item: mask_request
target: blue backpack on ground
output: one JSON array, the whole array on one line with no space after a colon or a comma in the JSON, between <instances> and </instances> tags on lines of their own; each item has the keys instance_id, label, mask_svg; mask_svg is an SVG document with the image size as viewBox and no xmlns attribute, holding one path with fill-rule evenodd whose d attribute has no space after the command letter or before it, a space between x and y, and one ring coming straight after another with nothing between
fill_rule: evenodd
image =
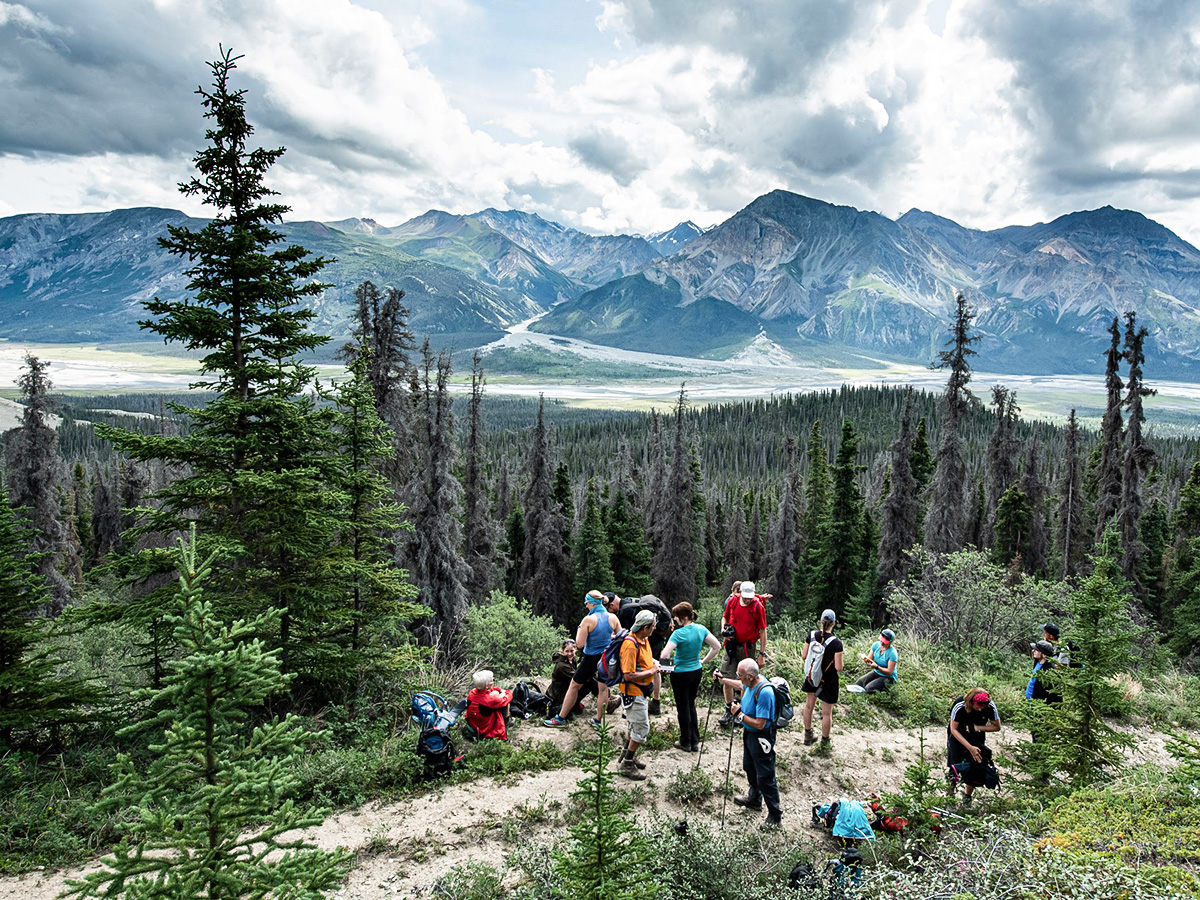
<instances>
[{"instance_id":1,"label":"blue backpack on ground","mask_svg":"<svg viewBox=\"0 0 1200 900\"><path fill-rule=\"evenodd\" d=\"M436 775L448 774L462 757L456 756L450 730L468 704L465 699L453 707L449 707L444 698L430 691L422 691L412 695L412 721L421 728L416 751L423 761L425 774Z\"/></svg>"},{"instance_id":2,"label":"blue backpack on ground","mask_svg":"<svg viewBox=\"0 0 1200 900\"><path fill-rule=\"evenodd\" d=\"M626 638L630 636L630 632L623 628L614 633L597 664L597 678L610 687L617 685L622 681L623 675L621 668L620 650Z\"/></svg>"}]
</instances>

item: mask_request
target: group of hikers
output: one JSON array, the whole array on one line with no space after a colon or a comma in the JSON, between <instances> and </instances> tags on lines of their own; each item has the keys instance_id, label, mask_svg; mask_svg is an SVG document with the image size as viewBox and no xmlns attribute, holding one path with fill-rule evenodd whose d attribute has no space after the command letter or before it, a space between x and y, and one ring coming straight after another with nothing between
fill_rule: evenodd
<instances>
[{"instance_id":1,"label":"group of hikers","mask_svg":"<svg viewBox=\"0 0 1200 900\"><path fill-rule=\"evenodd\" d=\"M767 679L763 673L767 650L766 595L758 594L752 581L735 582L722 610L719 636L698 622L694 605L685 601L669 609L658 597L622 598L611 592L591 591L583 598L585 613L573 638L566 639L554 656L546 727L563 728L573 714L585 714L583 698L595 695L597 704L589 723L598 728L620 705L629 730L619 761L619 772L629 780L644 781L646 764L638 755L650 733L650 717L660 715L662 675L668 674L679 723L678 751L698 753L702 738L697 709L706 666L721 655L708 691L722 690L725 705L718 726L742 729L742 764L748 784L747 795L733 799L738 806L767 813L763 827L778 827L783 815L776 775L776 730L784 708L791 717L790 688L783 679ZM951 796L961 783L964 803L969 804L976 786L999 784L985 735L1001 731L1000 713L986 690L975 687L952 701L947 728L947 770ZM838 701L845 649L836 633L837 613L826 608L803 644L804 675L803 744L818 744L813 720L820 702L820 742L823 749L830 746L833 713ZM477 672L466 702L467 726L479 736L505 739L512 692L496 688L490 671ZM899 656L894 631L885 627L861 659L868 671L846 690L869 694L887 690L898 681ZM1061 702L1042 676L1057 665L1070 665L1070 648L1060 641L1060 629L1053 623L1044 624L1041 639L1030 645L1034 666L1026 691L1027 699Z\"/></svg>"}]
</instances>

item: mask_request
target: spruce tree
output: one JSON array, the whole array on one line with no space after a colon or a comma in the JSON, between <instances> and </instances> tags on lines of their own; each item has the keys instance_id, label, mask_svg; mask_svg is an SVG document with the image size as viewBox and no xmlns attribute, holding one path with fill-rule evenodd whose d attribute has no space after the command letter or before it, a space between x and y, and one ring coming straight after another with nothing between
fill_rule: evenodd
<instances>
[{"instance_id":1,"label":"spruce tree","mask_svg":"<svg viewBox=\"0 0 1200 900\"><path fill-rule=\"evenodd\" d=\"M809 467L805 507L802 519L802 542L801 561L796 571L793 593L797 603L802 607L801 613L806 615L821 602L810 594L810 587L815 577L815 572L820 562L820 554L824 539L823 532L828 517L831 490L825 445L821 429L821 423L818 418L812 425L806 451Z\"/></svg>"},{"instance_id":2,"label":"spruce tree","mask_svg":"<svg viewBox=\"0 0 1200 900\"><path fill-rule=\"evenodd\" d=\"M918 495L922 494L928 485L936 468L936 464L928 442L927 433L927 421L923 416L918 422L912 446L911 465L913 476L916 482Z\"/></svg>"},{"instance_id":3,"label":"spruce tree","mask_svg":"<svg viewBox=\"0 0 1200 900\"><path fill-rule=\"evenodd\" d=\"M695 508L693 501L693 478L685 431L686 391L681 387L674 414L675 424L672 456L660 529L660 544L656 547L653 562L653 571L657 595L670 607L681 602L695 602L697 596L696 573L700 560L696 543Z\"/></svg>"},{"instance_id":4,"label":"spruce tree","mask_svg":"<svg viewBox=\"0 0 1200 900\"><path fill-rule=\"evenodd\" d=\"M552 492L552 496L563 518L563 524L564 530L562 536L563 544L567 553L571 554L571 535L575 522L575 505L572 484L569 472L565 462L561 460L555 470Z\"/></svg>"},{"instance_id":5,"label":"spruce tree","mask_svg":"<svg viewBox=\"0 0 1200 900\"><path fill-rule=\"evenodd\" d=\"M180 188L213 209L215 216L198 232L185 225L171 226L159 246L189 261L187 298L151 300L145 307L154 318L139 324L170 342L201 352L199 386L217 395L205 406L188 410L191 431L183 435L147 435L99 426L97 431L136 461L166 463L189 472L154 493L155 506L140 531L168 534L198 522L206 547L220 551L212 580L221 614L230 618L268 608L280 610L268 642L279 649L283 672L304 674L292 687L318 696L344 674L336 659L348 636L341 626L347 601L343 586L328 576L346 557L338 538L345 512L345 495L338 488L334 408L318 406L308 391L314 383L314 370L298 361L328 341L309 329L316 312L305 303L326 287L313 279L327 262L295 244L282 246L283 236L275 227L289 208L275 201L263 178L284 150L248 147L254 130L245 116L245 92L229 85L239 57L226 50L211 66L213 89L198 89L208 119L207 146L193 158L198 173Z\"/></svg>"},{"instance_id":6,"label":"spruce tree","mask_svg":"<svg viewBox=\"0 0 1200 900\"><path fill-rule=\"evenodd\" d=\"M933 367L947 369L950 373L943 397L943 419L936 461L936 468L930 488L930 503L924 524L926 549L937 552L948 552L962 548L966 527L963 514L964 502L964 488L967 483L967 472L960 429L974 399L967 386L971 377L969 357L975 353L971 346L979 337L970 331L974 313L961 292L957 295L955 315L951 337Z\"/></svg>"},{"instance_id":7,"label":"spruce tree","mask_svg":"<svg viewBox=\"0 0 1200 900\"><path fill-rule=\"evenodd\" d=\"M642 828L624 818L633 805L630 796L614 787L614 776L610 770L613 748L607 724L602 724L594 741L588 742L582 751L584 775L571 795L581 812L567 828L571 841L554 856L556 883L570 900L651 900L659 894L658 883L646 873L652 856Z\"/></svg>"},{"instance_id":8,"label":"spruce tree","mask_svg":"<svg viewBox=\"0 0 1200 900\"><path fill-rule=\"evenodd\" d=\"M94 532L92 528L93 518L93 491L85 467L81 461L76 461L72 471L70 502L72 524L79 541L81 556L81 564L84 571L90 569L95 563L97 558Z\"/></svg>"},{"instance_id":9,"label":"spruce tree","mask_svg":"<svg viewBox=\"0 0 1200 900\"><path fill-rule=\"evenodd\" d=\"M499 582L496 558L500 534L496 522L489 513L487 492L482 459L482 406L484 379L481 356L476 352L473 356L471 391L468 407L469 426L464 477L465 505L464 533L465 537L465 558L469 568L466 586L469 599L477 603L487 597Z\"/></svg>"},{"instance_id":10,"label":"spruce tree","mask_svg":"<svg viewBox=\"0 0 1200 900\"><path fill-rule=\"evenodd\" d=\"M524 512L519 506L514 506L504 521L504 539L501 551L504 569L503 578L506 593L516 597L520 595L518 580L525 547Z\"/></svg>"},{"instance_id":11,"label":"spruce tree","mask_svg":"<svg viewBox=\"0 0 1200 900\"><path fill-rule=\"evenodd\" d=\"M1154 395L1156 391L1145 387L1143 378L1144 342L1149 333L1144 326L1137 326L1135 312L1128 312L1126 316L1123 357L1129 368L1124 408L1127 413L1121 481L1120 504L1117 511L1117 518L1123 549L1120 562L1125 576L1139 588L1144 587L1136 580L1147 548L1141 542L1138 525L1144 507L1141 489L1142 479L1156 457L1142 430L1145 422L1143 403L1145 397Z\"/></svg>"},{"instance_id":12,"label":"spruce tree","mask_svg":"<svg viewBox=\"0 0 1200 900\"><path fill-rule=\"evenodd\" d=\"M1099 449L1100 457L1096 476L1097 494L1095 505L1095 543L1099 543L1108 524L1120 507L1122 494L1123 442L1122 396L1123 386L1119 368L1123 358L1119 320L1114 316L1109 331L1111 339L1106 356L1105 382L1107 395L1106 408L1102 419Z\"/></svg>"},{"instance_id":13,"label":"spruce tree","mask_svg":"<svg viewBox=\"0 0 1200 900\"><path fill-rule=\"evenodd\" d=\"M48 588L47 601L42 613L56 616L66 607L71 592L71 583L62 570L67 549L67 534L58 487L61 465L56 449L56 434L49 423L50 411L49 391L52 386L46 372L48 364L31 354L26 354L24 371L17 381L24 406L19 426L6 434L6 481L12 505L30 526L30 548L37 563L37 572Z\"/></svg>"},{"instance_id":14,"label":"spruce tree","mask_svg":"<svg viewBox=\"0 0 1200 900\"><path fill-rule=\"evenodd\" d=\"M1060 575L1064 580L1081 572L1086 558L1086 550L1092 535L1086 519L1084 499L1082 462L1080 452L1080 433L1075 409L1071 409L1067 424L1062 472L1058 487L1059 502L1056 517L1055 550L1060 561Z\"/></svg>"},{"instance_id":15,"label":"spruce tree","mask_svg":"<svg viewBox=\"0 0 1200 900\"><path fill-rule=\"evenodd\" d=\"M708 504L704 490L703 472L697 447L693 441L689 449L690 487L690 502L692 509L693 542L696 554L696 570L695 575L697 596L705 589L707 581L706 575L707 571L706 538L708 526Z\"/></svg>"},{"instance_id":16,"label":"spruce tree","mask_svg":"<svg viewBox=\"0 0 1200 900\"><path fill-rule=\"evenodd\" d=\"M911 425L913 390L908 387L898 435L891 445L889 487L883 504L877 560L878 593L885 596L888 583L903 583L912 564L908 553L918 541L919 501L919 485L912 466L913 435ZM886 610L881 610L880 620L888 621Z\"/></svg>"},{"instance_id":17,"label":"spruce tree","mask_svg":"<svg viewBox=\"0 0 1200 900\"><path fill-rule=\"evenodd\" d=\"M1029 541L1032 513L1027 495L1016 484L1007 489L1000 499L997 507L991 558L997 565L1006 566L1018 557L1024 560L1029 550Z\"/></svg>"},{"instance_id":18,"label":"spruce tree","mask_svg":"<svg viewBox=\"0 0 1200 900\"><path fill-rule=\"evenodd\" d=\"M746 511L748 504L749 495L738 492L729 504L725 519L727 525L725 555L730 580L745 580L750 578L750 561Z\"/></svg>"},{"instance_id":19,"label":"spruce tree","mask_svg":"<svg viewBox=\"0 0 1200 900\"><path fill-rule=\"evenodd\" d=\"M1173 526L1177 540L1185 540L1195 537L1200 537L1200 462L1195 462L1181 491L1180 498L1173 517Z\"/></svg>"},{"instance_id":20,"label":"spruce tree","mask_svg":"<svg viewBox=\"0 0 1200 900\"><path fill-rule=\"evenodd\" d=\"M42 730L79 719L85 705L98 699L96 692L76 680L63 678L58 672L63 661L48 643L49 620L38 614L49 602L45 580L38 572L41 559L28 548L34 543L31 524L17 518L4 492L0 490L0 751L6 752L21 744L36 744Z\"/></svg>"},{"instance_id":21,"label":"spruce tree","mask_svg":"<svg viewBox=\"0 0 1200 900\"><path fill-rule=\"evenodd\" d=\"M578 603L570 596L573 583L570 560L562 539L567 522L553 496L553 473L549 435L544 419L544 398L540 398L535 429L526 468L529 480L522 499L524 543L517 583L518 596L527 601L535 615L548 616L559 626L573 625L578 613Z\"/></svg>"},{"instance_id":22,"label":"spruce tree","mask_svg":"<svg viewBox=\"0 0 1200 900\"><path fill-rule=\"evenodd\" d=\"M825 607L831 608L841 618L852 600L858 593L867 561L864 557L864 504L857 482L860 468L857 464L858 437L850 420L845 418L835 463L831 470L832 480L828 518L820 529L821 539L818 549L818 563L812 574L809 595L812 610L816 615Z\"/></svg>"},{"instance_id":23,"label":"spruce tree","mask_svg":"<svg viewBox=\"0 0 1200 900\"><path fill-rule=\"evenodd\" d=\"M126 757L118 765L119 780L103 793L101 808L122 814L117 820L121 841L99 870L70 885L75 896L232 900L250 897L320 898L341 882L347 860L342 851L320 851L301 837L284 838L285 833L320 825L324 814L295 804L300 780L297 769L306 745L315 737L295 716L250 727L251 714L269 697L285 693L290 678L282 673L278 651L269 651L254 634L277 633L283 610L269 609L253 621L222 622L213 603L203 597L203 587L212 570L213 557L199 558L193 529L192 540L178 545L179 593L169 620L180 650L161 689L140 694L158 712L152 722L164 734L148 765L139 769Z\"/></svg>"},{"instance_id":24,"label":"spruce tree","mask_svg":"<svg viewBox=\"0 0 1200 900\"><path fill-rule=\"evenodd\" d=\"M453 429L452 399L449 392L450 356L447 350L434 357L427 338L422 349L417 432L420 444L418 497L413 510L414 538L412 549L412 574L422 601L433 613L423 628L425 639L455 659L461 648L459 632L469 604L465 585L470 571L461 554L462 540L460 520L462 489L453 471L456 453Z\"/></svg>"},{"instance_id":25,"label":"spruce tree","mask_svg":"<svg viewBox=\"0 0 1200 900\"><path fill-rule=\"evenodd\" d=\"M1166 611L1166 580L1165 560L1170 540L1170 529L1169 512L1161 497L1154 497L1139 521L1139 539L1145 551L1141 559L1136 581L1143 589L1143 602L1150 615L1161 624L1164 620Z\"/></svg>"},{"instance_id":26,"label":"spruce tree","mask_svg":"<svg viewBox=\"0 0 1200 900\"><path fill-rule=\"evenodd\" d=\"M652 548L656 550L660 543L660 533L663 523L667 489L667 472L665 452L663 444L661 420L657 412L652 410L650 442L647 453L647 467L649 471L649 481L643 493L643 520L646 531L646 536Z\"/></svg>"},{"instance_id":27,"label":"spruce tree","mask_svg":"<svg viewBox=\"0 0 1200 900\"><path fill-rule=\"evenodd\" d=\"M1016 433L1019 409L1016 403L1016 394L1000 384L992 387L992 403L995 413L995 426L986 449L986 467L987 517L985 526L984 545L991 546L995 519L1000 498L1017 479L1019 442Z\"/></svg>"},{"instance_id":28,"label":"spruce tree","mask_svg":"<svg viewBox=\"0 0 1200 900\"><path fill-rule=\"evenodd\" d=\"M591 590L609 590L615 581L611 563L612 551L601 516L600 507L594 480L589 478L583 518L574 544L574 595L580 598Z\"/></svg>"},{"instance_id":29,"label":"spruce tree","mask_svg":"<svg viewBox=\"0 0 1200 900\"><path fill-rule=\"evenodd\" d=\"M1040 459L1036 437L1030 437L1023 471L1018 484L1027 499L1030 515L1028 539L1022 555L1026 572L1039 576L1044 574L1049 550L1049 541L1046 510L1046 485L1042 480Z\"/></svg>"},{"instance_id":30,"label":"spruce tree","mask_svg":"<svg viewBox=\"0 0 1200 900\"><path fill-rule=\"evenodd\" d=\"M794 597L792 589L800 551L800 479L797 441L793 436L785 440L786 481L781 491L777 512L770 531L771 547L768 585L773 596L771 601L772 619L778 619L784 610L791 608Z\"/></svg>"},{"instance_id":31,"label":"spruce tree","mask_svg":"<svg viewBox=\"0 0 1200 900\"><path fill-rule=\"evenodd\" d=\"M610 500L606 515L609 541L611 545L612 590L622 596L641 596L653 591L653 582L651 573L652 551L646 539L636 499L636 487L632 476L628 445L622 444L618 456L618 473L610 495Z\"/></svg>"}]
</instances>

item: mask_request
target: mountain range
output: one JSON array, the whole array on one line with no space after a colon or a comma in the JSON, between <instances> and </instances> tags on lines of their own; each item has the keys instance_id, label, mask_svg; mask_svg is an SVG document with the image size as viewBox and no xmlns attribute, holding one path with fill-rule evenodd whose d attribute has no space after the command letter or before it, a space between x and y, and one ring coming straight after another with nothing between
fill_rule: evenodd
<instances>
[{"instance_id":1,"label":"mountain range","mask_svg":"<svg viewBox=\"0 0 1200 900\"><path fill-rule=\"evenodd\" d=\"M1112 318L1133 309L1149 330L1149 370L1165 377L1200 380L1200 251L1141 213L1108 207L1065 215L1051 222L980 232L929 212L913 209L898 219L774 190L708 231L687 222L655 235L590 235L523 211L487 209L466 216L433 210L394 227L355 217L334 222L289 222L280 227L286 239L334 260L320 276L332 285L315 303L318 327L338 338L346 334L354 287L366 278L405 290L414 330L463 349L486 344L527 319L532 331L636 350L721 359L733 357L752 343L772 342L803 365L857 357L928 363L944 343L956 292L962 289L976 309L980 368L1029 374L1097 371ZM145 208L72 215L27 214L0 219L0 339L46 342L136 341L143 300L186 293L185 265L156 246L169 225L204 226L176 210Z\"/></svg>"}]
</instances>

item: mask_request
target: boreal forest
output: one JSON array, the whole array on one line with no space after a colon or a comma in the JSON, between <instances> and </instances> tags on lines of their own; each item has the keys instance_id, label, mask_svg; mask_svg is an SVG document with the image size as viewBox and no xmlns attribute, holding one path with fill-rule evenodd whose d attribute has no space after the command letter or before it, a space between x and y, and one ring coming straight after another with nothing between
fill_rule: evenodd
<instances>
[{"instance_id":1,"label":"boreal forest","mask_svg":"<svg viewBox=\"0 0 1200 900\"><path fill-rule=\"evenodd\" d=\"M673 406L649 413L488 395L486 356L461 357L412 332L403 291L367 280L358 285L350 339L338 347L311 326L325 262L278 234L288 201L272 191L271 168L284 151L257 146L232 54L221 56L199 95L208 132L183 190L213 216L202 229L174 225L162 246L188 263L186 297L146 302L142 328L201 359L201 375L186 394L58 394L51 365L31 353L20 378L21 424L4 434L0 523L0 897L285 898L415 896L466 898L1174 898L1196 896L1200 881L1200 449L1194 427L1154 428L1152 359L1135 311L1113 321L1107 345L1077 347L1106 387L1104 410L1063 409L1055 421L1024 419L1014 390L978 383L972 307L961 295L941 345L942 392L868 386L707 405L690 402L684 383ZM546 689L556 654L576 632L589 590L689 604L714 635L734 581L753 581L769 622L765 673L790 681L797 719L777 738L784 830L760 833L728 800L745 780L717 691L698 696L705 747L698 758L682 751L668 686L644 747L649 779L630 787L613 777L624 731L618 712L596 733L579 717L560 731L514 714L505 741L450 731L456 762L434 775L419 754L412 696L429 690L454 705L486 669L499 687ZM882 628L895 634L900 677L887 693L842 695L830 739L811 749L799 739L803 651L824 610L834 611L850 684ZM992 741L1001 783L969 805L947 795L944 736L954 697L989 694L1004 724ZM815 822L814 806L874 798L890 825L848 857ZM1072 653L1050 683L1058 702L1031 699L1031 651L1051 622ZM308 360L335 348L345 375L323 380Z\"/></svg>"}]
</instances>

